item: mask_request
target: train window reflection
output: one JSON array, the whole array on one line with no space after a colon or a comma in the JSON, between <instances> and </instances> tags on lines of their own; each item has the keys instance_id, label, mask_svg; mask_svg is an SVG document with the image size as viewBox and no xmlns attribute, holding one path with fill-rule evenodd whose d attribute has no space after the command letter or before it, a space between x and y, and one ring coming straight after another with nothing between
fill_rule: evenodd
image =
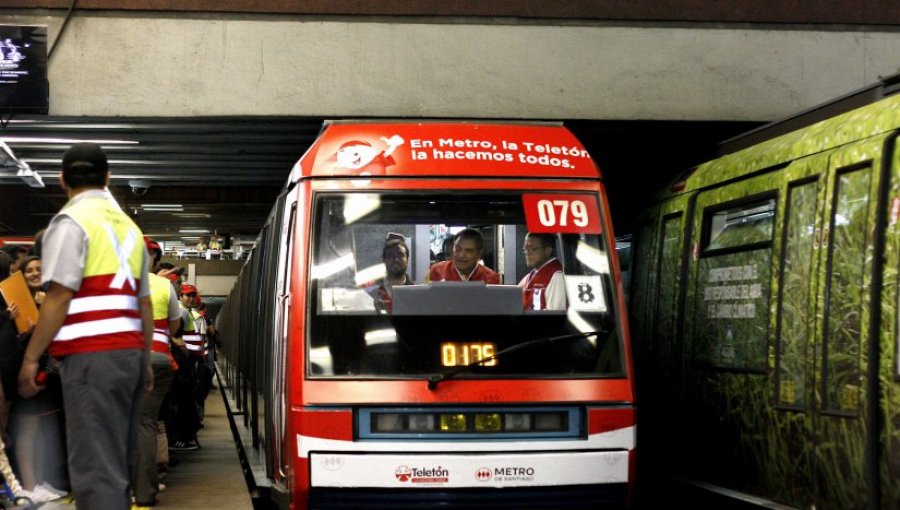
<instances>
[{"instance_id":1,"label":"train window reflection","mask_svg":"<svg viewBox=\"0 0 900 510\"><path fill-rule=\"evenodd\" d=\"M598 332L597 336L574 336L566 341L530 346L468 370L464 377L594 375L624 376L623 350L615 322L615 306L607 242L601 232L530 232L521 193L424 194L420 193L321 193L315 199L309 291L309 374L313 377L418 377L441 372L446 366L448 347L453 345L454 359L475 361L486 352L492 353L539 338ZM578 199L597 201L595 196L584 193Z\"/></svg>"},{"instance_id":2,"label":"train window reflection","mask_svg":"<svg viewBox=\"0 0 900 510\"><path fill-rule=\"evenodd\" d=\"M708 217L707 226L707 240L706 249L711 250L740 247L756 243L771 241L775 216L775 198L764 200L725 209L715 212Z\"/></svg>"}]
</instances>

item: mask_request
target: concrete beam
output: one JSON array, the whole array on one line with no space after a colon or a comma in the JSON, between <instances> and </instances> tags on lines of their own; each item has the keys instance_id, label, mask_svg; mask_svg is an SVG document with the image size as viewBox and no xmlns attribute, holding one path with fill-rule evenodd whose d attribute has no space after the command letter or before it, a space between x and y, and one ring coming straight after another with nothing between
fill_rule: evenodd
<instances>
[{"instance_id":1,"label":"concrete beam","mask_svg":"<svg viewBox=\"0 0 900 510\"><path fill-rule=\"evenodd\" d=\"M853 90L899 70L900 33L889 30L871 32L849 29L635 25L588 23L568 25L489 23L441 19L431 22L388 19L366 21L278 16L194 15L79 11L74 15L49 64L51 115L163 116L262 115L513 118L550 119L769 120L779 118ZM62 23L62 12L55 11L42 15L0 10L2 23L49 25L51 45Z\"/></svg>"}]
</instances>

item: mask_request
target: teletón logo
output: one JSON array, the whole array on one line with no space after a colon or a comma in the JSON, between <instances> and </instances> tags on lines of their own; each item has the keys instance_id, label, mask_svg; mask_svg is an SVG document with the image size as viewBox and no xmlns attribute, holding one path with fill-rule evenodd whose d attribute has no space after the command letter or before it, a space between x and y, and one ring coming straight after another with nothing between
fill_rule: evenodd
<instances>
[{"instance_id":1,"label":"telet\u00f3n logo","mask_svg":"<svg viewBox=\"0 0 900 510\"><path fill-rule=\"evenodd\" d=\"M396 478L401 482L406 482L410 480L411 476L411 471L409 467L405 466L400 466L396 469L395 474Z\"/></svg>"},{"instance_id":2,"label":"telet\u00f3n logo","mask_svg":"<svg viewBox=\"0 0 900 510\"><path fill-rule=\"evenodd\" d=\"M399 482L406 482L426 484L442 484L449 482L449 470L441 466L431 467L410 467L402 464L395 471L395 476Z\"/></svg>"}]
</instances>

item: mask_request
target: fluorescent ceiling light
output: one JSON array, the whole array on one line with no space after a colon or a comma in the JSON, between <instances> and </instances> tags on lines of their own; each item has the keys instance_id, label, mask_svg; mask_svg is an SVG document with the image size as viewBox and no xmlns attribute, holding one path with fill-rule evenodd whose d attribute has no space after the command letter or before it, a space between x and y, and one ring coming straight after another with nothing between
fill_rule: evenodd
<instances>
[{"instance_id":1,"label":"fluorescent ceiling light","mask_svg":"<svg viewBox=\"0 0 900 510\"><path fill-rule=\"evenodd\" d=\"M172 214L174 216L184 218L211 218L211 214L199 213L181 213L177 212Z\"/></svg>"},{"instance_id":2,"label":"fluorescent ceiling light","mask_svg":"<svg viewBox=\"0 0 900 510\"><path fill-rule=\"evenodd\" d=\"M378 264L365 268L357 272L354 278L354 282L358 285L362 285L366 283L375 281L379 278L384 276L386 269L384 263L378 263Z\"/></svg>"},{"instance_id":3,"label":"fluorescent ceiling light","mask_svg":"<svg viewBox=\"0 0 900 510\"><path fill-rule=\"evenodd\" d=\"M367 347L380 344L393 343L397 343L397 338L395 329L391 328L377 330L367 331L364 336L364 339Z\"/></svg>"},{"instance_id":4,"label":"fluorescent ceiling light","mask_svg":"<svg viewBox=\"0 0 900 510\"><path fill-rule=\"evenodd\" d=\"M86 143L84 142L94 143L102 145L124 145L122 144L135 145L141 143L137 141L121 140L105 140L83 139L53 138L35 137L36 138L26 137L2 137L2 141L9 143L65 144Z\"/></svg>"},{"instance_id":5,"label":"fluorescent ceiling light","mask_svg":"<svg viewBox=\"0 0 900 510\"><path fill-rule=\"evenodd\" d=\"M576 250L576 259L584 264L593 271L603 274L609 274L609 266L608 259L605 253L594 247L589 245L583 241L579 241Z\"/></svg>"},{"instance_id":6,"label":"fluorescent ceiling light","mask_svg":"<svg viewBox=\"0 0 900 510\"><path fill-rule=\"evenodd\" d=\"M28 186L35 188L44 188L45 186L39 174L35 172L24 162L20 162L20 166L17 172L17 176L21 178Z\"/></svg>"},{"instance_id":7,"label":"fluorescent ceiling light","mask_svg":"<svg viewBox=\"0 0 900 510\"><path fill-rule=\"evenodd\" d=\"M380 197L376 195L351 194L346 196L344 207L344 222L348 225L353 223L359 219L376 210L380 207Z\"/></svg>"},{"instance_id":8,"label":"fluorescent ceiling light","mask_svg":"<svg viewBox=\"0 0 900 510\"><path fill-rule=\"evenodd\" d=\"M28 185L35 188L43 188L44 184L39 174L31 169L28 163L17 158L9 147L0 139L0 168L11 169L16 169L16 176L20 178Z\"/></svg>"},{"instance_id":9,"label":"fluorescent ceiling light","mask_svg":"<svg viewBox=\"0 0 900 510\"><path fill-rule=\"evenodd\" d=\"M160 208L158 209L167 208L179 208L179 209L183 207L182 204L143 204L142 203L141 208Z\"/></svg>"},{"instance_id":10,"label":"fluorescent ceiling light","mask_svg":"<svg viewBox=\"0 0 900 510\"><path fill-rule=\"evenodd\" d=\"M209 229L181 229L180 228L179 233L192 234L207 234L210 232Z\"/></svg>"},{"instance_id":11,"label":"fluorescent ceiling light","mask_svg":"<svg viewBox=\"0 0 900 510\"><path fill-rule=\"evenodd\" d=\"M347 268L352 267L355 263L354 253L350 252L342 256L325 263L313 266L311 269L311 279L323 279L335 274Z\"/></svg>"}]
</instances>

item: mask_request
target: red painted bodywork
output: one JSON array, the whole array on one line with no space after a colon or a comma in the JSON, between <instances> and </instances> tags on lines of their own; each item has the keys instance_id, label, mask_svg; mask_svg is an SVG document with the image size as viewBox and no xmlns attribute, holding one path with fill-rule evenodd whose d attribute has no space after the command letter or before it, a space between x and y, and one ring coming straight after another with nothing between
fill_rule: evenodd
<instances>
[{"instance_id":1,"label":"red painted bodywork","mask_svg":"<svg viewBox=\"0 0 900 510\"><path fill-rule=\"evenodd\" d=\"M410 152L397 149L391 155L393 161L382 174L360 175L349 169L335 168L333 154L344 144L362 139L374 146L384 137L400 135L408 147L412 140L458 138L541 144L584 149L571 133L560 126L524 126L424 123L420 124L331 124L296 166L291 180L297 183L292 192L297 202L296 229L290 233L295 249L290 282L292 291L287 350L287 424L283 443L285 480L292 493L292 508L305 509L309 478L308 460L297 456L297 435L346 440L353 440L353 407L362 405L495 404L556 404L577 403L589 406L588 427L591 434L635 425L633 368L621 276L614 245L607 246L618 302L615 307L625 352L627 376L621 379L540 379L478 380L456 379L441 383L436 390L428 390L425 380L351 380L307 378L304 340L308 305L306 297L311 209L315 192L345 192L418 191L521 190L537 193L591 192L598 194L601 211L601 228L610 242L614 237L606 193L599 172L589 159L567 169L503 164L440 164L429 167L411 159ZM634 477L634 453L632 449L630 459L632 481Z\"/></svg>"},{"instance_id":2,"label":"red painted bodywork","mask_svg":"<svg viewBox=\"0 0 900 510\"><path fill-rule=\"evenodd\" d=\"M349 177L361 175L403 177L439 176L458 177L464 176L517 177L528 176L546 178L599 178L599 173L581 143L564 126L548 124L489 124L428 122L424 123L329 123L317 140L300 160L298 177ZM338 154L355 147L372 158L369 164L348 165ZM403 141L391 150L392 142Z\"/></svg>"},{"instance_id":3,"label":"red painted bodywork","mask_svg":"<svg viewBox=\"0 0 900 510\"><path fill-rule=\"evenodd\" d=\"M34 237L5 237L0 239L0 248L6 245L13 245L30 246L34 244Z\"/></svg>"}]
</instances>

